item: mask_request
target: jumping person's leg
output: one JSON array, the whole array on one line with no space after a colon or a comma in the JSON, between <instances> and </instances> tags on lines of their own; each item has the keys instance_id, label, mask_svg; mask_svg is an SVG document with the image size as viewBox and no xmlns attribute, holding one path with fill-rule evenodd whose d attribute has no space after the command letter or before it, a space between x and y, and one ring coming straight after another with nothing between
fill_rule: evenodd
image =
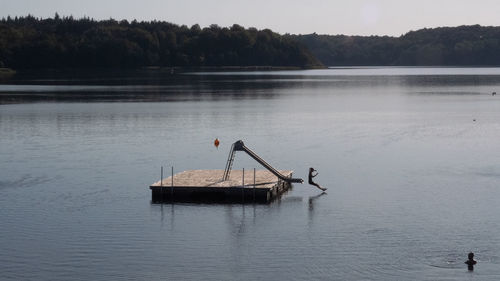
<instances>
[{"instance_id":1,"label":"jumping person's leg","mask_svg":"<svg viewBox=\"0 0 500 281\"><path fill-rule=\"evenodd\" d=\"M327 189L320 186L320 185L316 183L311 181L310 183L309 181L310 184L315 186L320 189L324 191Z\"/></svg>"}]
</instances>

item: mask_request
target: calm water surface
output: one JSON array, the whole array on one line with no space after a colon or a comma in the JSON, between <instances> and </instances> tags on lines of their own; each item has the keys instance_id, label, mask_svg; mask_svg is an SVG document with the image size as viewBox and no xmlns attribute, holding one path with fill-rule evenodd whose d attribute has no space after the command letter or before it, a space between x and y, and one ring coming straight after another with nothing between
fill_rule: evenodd
<instances>
[{"instance_id":1,"label":"calm water surface","mask_svg":"<svg viewBox=\"0 0 500 281\"><path fill-rule=\"evenodd\" d=\"M0 280L498 280L500 275L500 96L491 96L492 91L500 92L500 68L338 68L325 70L274 72L205 73L170 75L159 72L84 74L22 74L0 87ZM223 169L231 143L239 139L277 168L295 170L295 175L305 178L310 165L318 170L317 182L329 188L326 194L306 184L298 184L280 200L269 205L151 204L148 185L159 179L160 166L174 166L175 171L194 169ZM234 169L262 168L245 154L237 154ZM468 272L464 262L469 251L475 252L478 264L473 272ZM218 150L211 145L216 136L222 141Z\"/></svg>"}]
</instances>

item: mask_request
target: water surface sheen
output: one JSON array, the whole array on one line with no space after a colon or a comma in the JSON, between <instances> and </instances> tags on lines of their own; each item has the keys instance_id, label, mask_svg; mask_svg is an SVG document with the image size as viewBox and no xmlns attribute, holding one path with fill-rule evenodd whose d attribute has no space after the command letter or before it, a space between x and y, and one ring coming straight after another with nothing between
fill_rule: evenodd
<instances>
[{"instance_id":1,"label":"water surface sheen","mask_svg":"<svg viewBox=\"0 0 500 281\"><path fill-rule=\"evenodd\" d=\"M500 92L500 68L336 68L324 70L276 72L236 72L181 74L172 75L159 72L84 74L21 74L0 87L0 280L498 280L500 276L500 148L500 96L493 96L492 91ZM318 170L317 182L329 188L326 195L306 184L298 184L280 200L269 205L151 204L148 185L160 178L160 166L174 166L175 172L190 169L223 169L231 143L239 139L278 169L294 169L296 176L306 178L310 166ZM261 168L245 154L237 154L234 169ZM469 273L464 263L469 251L474 251L479 264ZM211 144L216 137L222 141L218 150Z\"/></svg>"}]
</instances>

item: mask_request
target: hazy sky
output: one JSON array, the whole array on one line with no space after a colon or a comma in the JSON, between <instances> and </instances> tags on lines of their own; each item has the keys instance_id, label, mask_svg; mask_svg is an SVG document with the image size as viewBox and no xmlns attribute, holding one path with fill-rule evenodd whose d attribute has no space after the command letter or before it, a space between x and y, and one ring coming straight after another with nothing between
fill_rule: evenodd
<instances>
[{"instance_id":1,"label":"hazy sky","mask_svg":"<svg viewBox=\"0 0 500 281\"><path fill-rule=\"evenodd\" d=\"M72 15L76 17L88 16L97 19L106 19L111 17L115 19L160 20L191 26L196 23L203 27L213 24L228 26L237 23L245 27L268 28L280 33L306 34L315 32L321 34L374 35L391 35L398 36L412 30L428 27L467 25L475 24L500 26L500 0L416 0L410 1L398 0L346 0L342 1L332 0L221 0L122 0L0 0L0 17L32 14L37 17L52 17L56 11L61 15Z\"/></svg>"}]
</instances>

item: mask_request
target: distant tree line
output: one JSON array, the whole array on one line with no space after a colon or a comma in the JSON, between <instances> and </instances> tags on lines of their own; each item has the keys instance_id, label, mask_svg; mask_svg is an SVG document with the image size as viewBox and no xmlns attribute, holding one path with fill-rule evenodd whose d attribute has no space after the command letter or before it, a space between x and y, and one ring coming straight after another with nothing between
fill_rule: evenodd
<instances>
[{"instance_id":1,"label":"distant tree line","mask_svg":"<svg viewBox=\"0 0 500 281\"><path fill-rule=\"evenodd\" d=\"M230 27L221 27L214 25L203 28L196 24L190 27L178 25L162 21L117 21L112 19L100 21L87 18L60 17L57 13L53 18L41 19L30 16L13 18L9 17L0 20L0 67L8 67L16 69L31 68L96 67L137 67L150 66L183 67L260 66L292 67L347 66L378 65L382 66L473 65L495 66L500 65L500 27L465 26L455 27L446 27L413 31L399 37L373 36L320 35L316 34L300 35L280 35L268 29L260 30L253 28L246 29L236 24Z\"/></svg>"},{"instance_id":2,"label":"distant tree line","mask_svg":"<svg viewBox=\"0 0 500 281\"><path fill-rule=\"evenodd\" d=\"M476 25L472 26L446 27L413 31L399 37L377 36L355 36L335 35L337 36L312 34L304 35L290 35L290 37L304 44L324 65L333 66L354 66L367 65L396 66L457 66L480 65L487 66L500 65L500 27L486 27Z\"/></svg>"},{"instance_id":3,"label":"distant tree line","mask_svg":"<svg viewBox=\"0 0 500 281\"><path fill-rule=\"evenodd\" d=\"M268 29L260 30L253 28L246 29L236 24L228 28L215 25L203 28L196 24L190 27L159 21L140 22L123 20L117 21L113 19L98 21L89 18L75 19L71 17L60 17L57 13L53 18L41 19L30 16L13 18L9 17L0 20L0 65L16 69L31 68L94 67L98 67L187 66L191 67L244 66L313 67L322 65L306 48L296 42L293 38L277 34Z\"/></svg>"}]
</instances>

